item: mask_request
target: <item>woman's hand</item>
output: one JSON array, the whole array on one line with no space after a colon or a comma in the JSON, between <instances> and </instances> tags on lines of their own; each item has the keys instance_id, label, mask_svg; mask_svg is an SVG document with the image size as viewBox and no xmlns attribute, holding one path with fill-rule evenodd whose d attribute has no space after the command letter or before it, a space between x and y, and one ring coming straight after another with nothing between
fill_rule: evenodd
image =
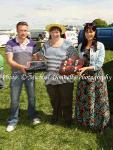
<instances>
[{"instance_id":1,"label":"woman's hand","mask_svg":"<svg viewBox=\"0 0 113 150\"><path fill-rule=\"evenodd\" d=\"M84 67L79 69L79 73L80 77L87 69L88 71L88 67Z\"/></svg>"}]
</instances>

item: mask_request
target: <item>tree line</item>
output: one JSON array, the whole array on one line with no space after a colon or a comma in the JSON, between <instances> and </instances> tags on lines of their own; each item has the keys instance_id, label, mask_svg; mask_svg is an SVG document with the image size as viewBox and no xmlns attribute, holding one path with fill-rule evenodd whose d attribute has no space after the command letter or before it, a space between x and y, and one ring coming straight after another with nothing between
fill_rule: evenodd
<instances>
[{"instance_id":1,"label":"tree line","mask_svg":"<svg viewBox=\"0 0 113 150\"><path fill-rule=\"evenodd\" d=\"M96 19L93 21L97 27L113 27L113 23L109 24L104 20L102 19L97 18L99 19Z\"/></svg>"}]
</instances>

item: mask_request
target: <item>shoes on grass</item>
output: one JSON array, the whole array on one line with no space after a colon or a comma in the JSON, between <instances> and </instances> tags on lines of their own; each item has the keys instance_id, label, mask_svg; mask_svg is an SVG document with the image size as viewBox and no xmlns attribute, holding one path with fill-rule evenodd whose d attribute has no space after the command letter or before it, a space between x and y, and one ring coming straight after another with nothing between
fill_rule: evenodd
<instances>
[{"instance_id":1,"label":"shoes on grass","mask_svg":"<svg viewBox=\"0 0 113 150\"><path fill-rule=\"evenodd\" d=\"M41 123L39 118L35 118L32 120L32 124L35 125L40 124Z\"/></svg>"},{"instance_id":2,"label":"shoes on grass","mask_svg":"<svg viewBox=\"0 0 113 150\"><path fill-rule=\"evenodd\" d=\"M14 125L8 125L6 129L7 132L11 132L17 127Z\"/></svg>"}]
</instances>

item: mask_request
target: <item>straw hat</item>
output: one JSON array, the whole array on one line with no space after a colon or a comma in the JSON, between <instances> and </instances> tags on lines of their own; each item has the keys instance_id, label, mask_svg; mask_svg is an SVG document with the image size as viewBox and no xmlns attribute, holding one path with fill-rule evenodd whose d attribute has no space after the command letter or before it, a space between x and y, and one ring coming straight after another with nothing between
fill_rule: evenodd
<instances>
[{"instance_id":1,"label":"straw hat","mask_svg":"<svg viewBox=\"0 0 113 150\"><path fill-rule=\"evenodd\" d=\"M60 34L64 34L66 32L66 28L62 25L58 24L50 24L46 26L46 31L48 31L49 32L52 27L57 27L61 29L62 33Z\"/></svg>"}]
</instances>

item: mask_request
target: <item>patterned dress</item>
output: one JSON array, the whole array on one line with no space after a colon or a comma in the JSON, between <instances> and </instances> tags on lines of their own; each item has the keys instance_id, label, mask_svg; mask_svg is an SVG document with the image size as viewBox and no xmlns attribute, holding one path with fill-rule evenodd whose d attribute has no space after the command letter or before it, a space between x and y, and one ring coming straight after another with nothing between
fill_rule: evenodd
<instances>
[{"instance_id":1,"label":"patterned dress","mask_svg":"<svg viewBox=\"0 0 113 150\"><path fill-rule=\"evenodd\" d=\"M78 83L76 97L76 117L77 123L78 123L83 126L86 126L92 129L97 130L101 130L105 128L109 123L110 117L109 104L107 88L106 80L104 77L104 73L102 69L102 67L100 70L96 71L87 71L83 74L85 74L84 78L81 78ZM90 50L85 50L85 52L84 57L86 61L85 66L89 66L90 60Z\"/></svg>"}]
</instances>

